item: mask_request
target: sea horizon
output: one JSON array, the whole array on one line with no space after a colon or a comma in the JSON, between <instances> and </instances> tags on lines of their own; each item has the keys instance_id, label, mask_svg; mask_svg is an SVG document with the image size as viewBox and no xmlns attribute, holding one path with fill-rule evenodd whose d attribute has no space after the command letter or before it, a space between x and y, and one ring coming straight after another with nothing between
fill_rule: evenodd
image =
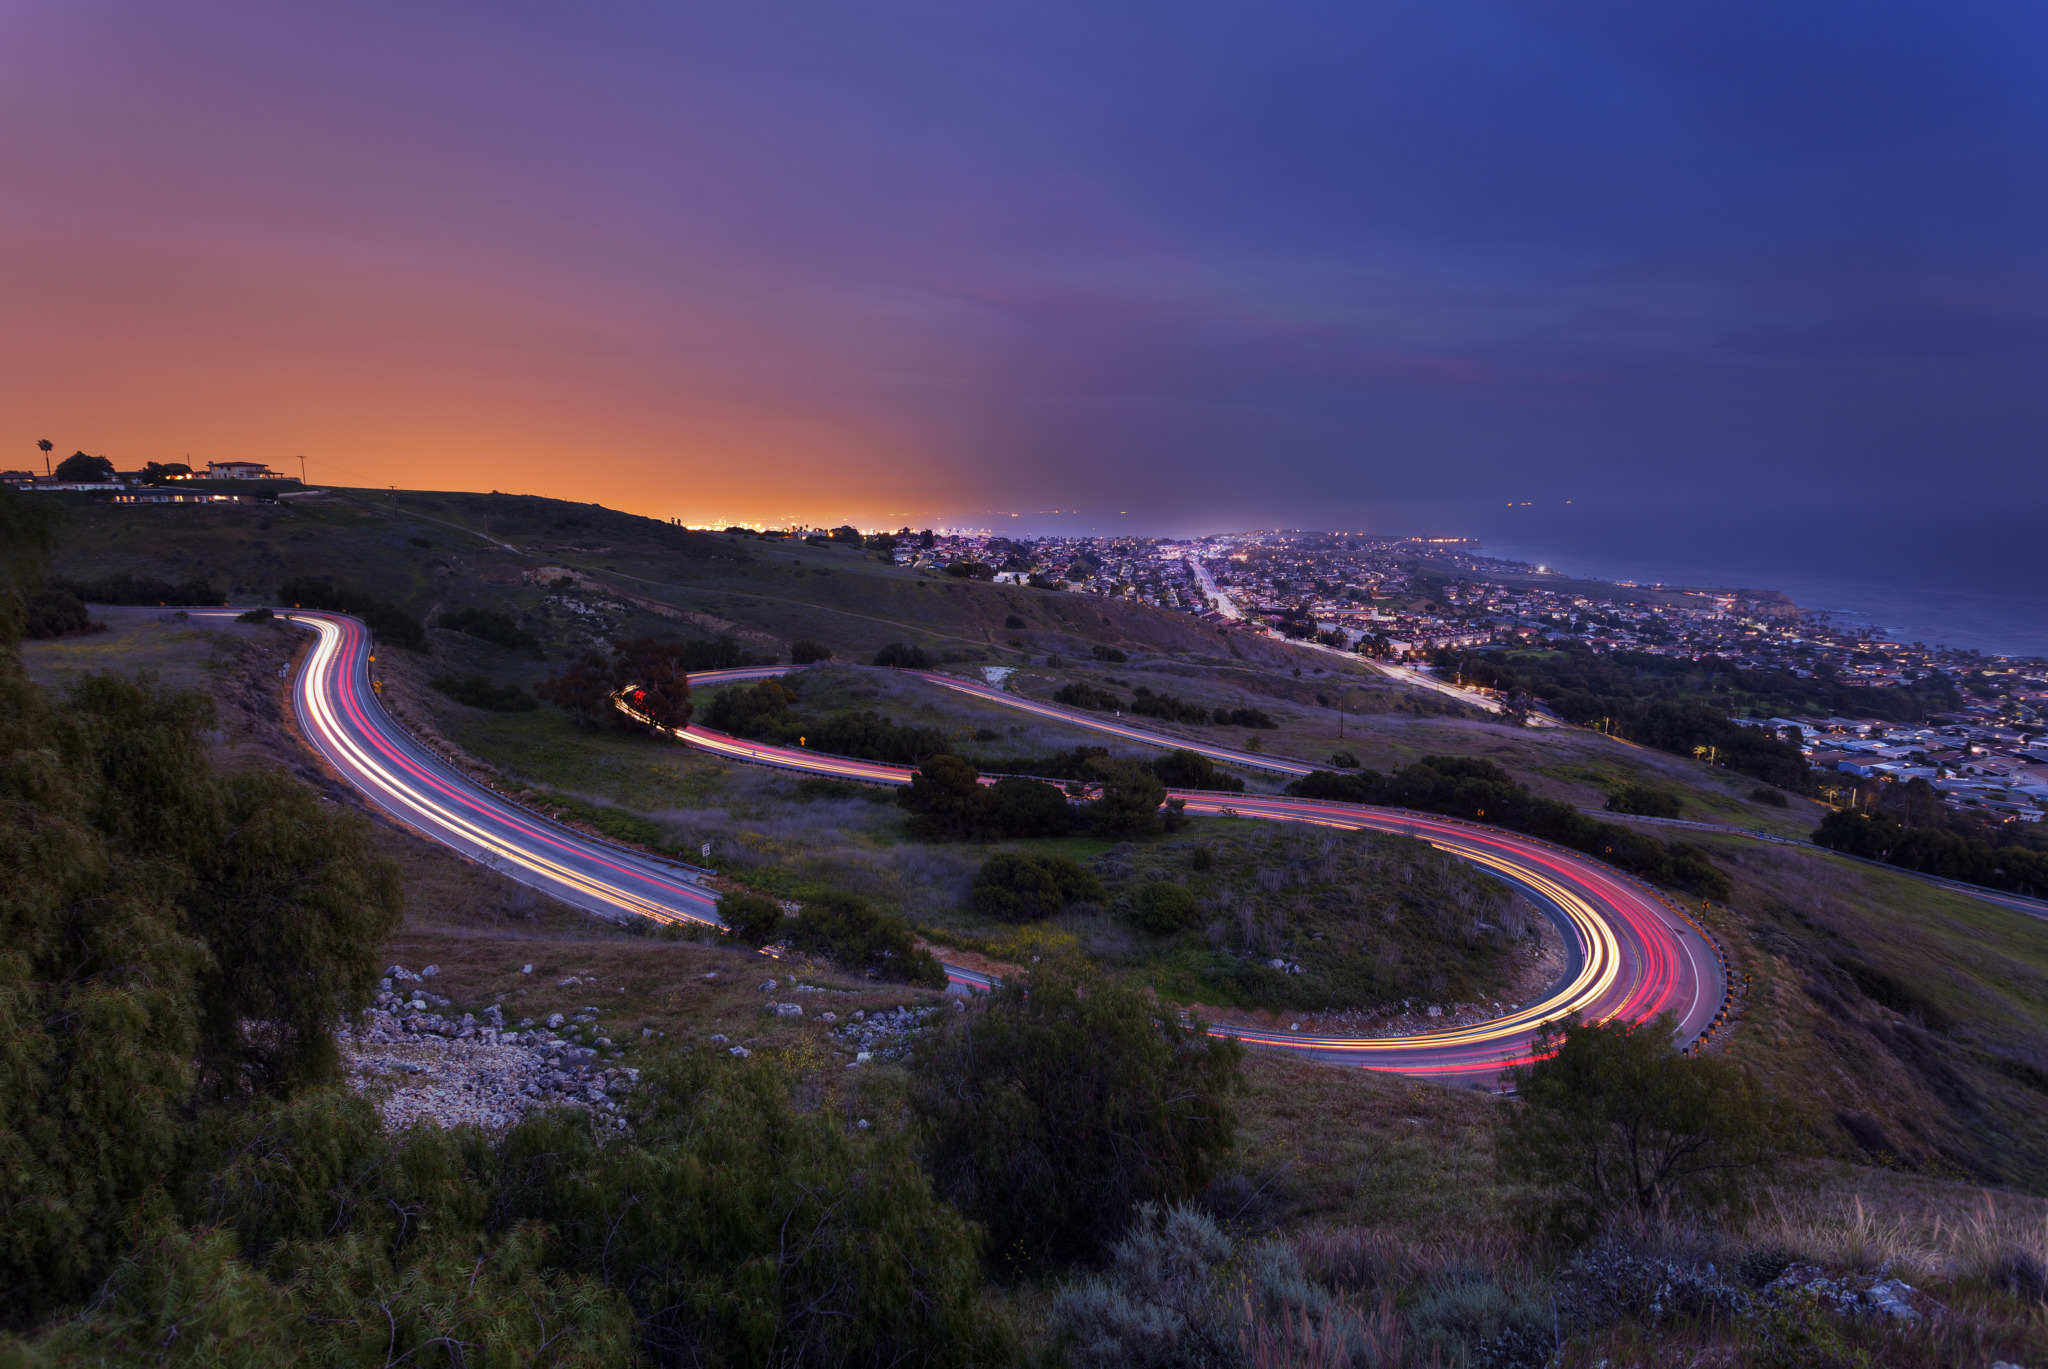
<instances>
[{"instance_id":1,"label":"sea horizon","mask_svg":"<svg viewBox=\"0 0 2048 1369\"><path fill-rule=\"evenodd\" d=\"M1747 569L1627 556L1607 556L1533 543L1514 543L1481 538L1480 556L1543 565L1569 575L1613 583L1658 584L1774 591L1787 595L1804 613L1827 613L1839 627L1869 627L1882 639L1975 650L1991 656L2048 658L2048 605L2037 599L1925 586L1911 586L1789 569Z\"/></svg>"}]
</instances>

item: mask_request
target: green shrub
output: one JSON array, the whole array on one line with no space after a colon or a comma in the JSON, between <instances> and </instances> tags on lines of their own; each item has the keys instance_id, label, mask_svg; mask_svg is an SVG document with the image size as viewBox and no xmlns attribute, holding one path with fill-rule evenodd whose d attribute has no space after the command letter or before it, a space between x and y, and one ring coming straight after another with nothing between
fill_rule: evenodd
<instances>
[{"instance_id":1,"label":"green shrub","mask_svg":"<svg viewBox=\"0 0 2048 1369\"><path fill-rule=\"evenodd\" d=\"M1064 706L1076 707L1099 711L1119 711L1123 705L1121 698L1110 691L1080 682L1070 682L1054 692L1053 701Z\"/></svg>"},{"instance_id":2,"label":"green shrub","mask_svg":"<svg viewBox=\"0 0 2048 1369\"><path fill-rule=\"evenodd\" d=\"M1262 710L1245 707L1230 709L1219 707L1213 711L1213 720L1218 725L1260 729L1274 729L1279 726L1278 722Z\"/></svg>"},{"instance_id":3,"label":"green shrub","mask_svg":"<svg viewBox=\"0 0 2048 1369\"><path fill-rule=\"evenodd\" d=\"M268 623L274 621L276 615L269 607L257 607L237 615L237 621L246 623L259 624Z\"/></svg>"},{"instance_id":4,"label":"green shrub","mask_svg":"<svg viewBox=\"0 0 2048 1369\"><path fill-rule=\"evenodd\" d=\"M11 1064L0 1098L0 1310L6 1324L24 1326L97 1289L165 1194L182 1188L194 1154L194 1119L208 1103L230 1107L251 1096L284 1095L335 1076L334 1022L366 1006L375 985L373 950L398 922L403 900L395 868L376 856L363 821L322 804L312 791L278 772L215 773L204 736L214 717L207 696L94 674L77 681L60 705L26 679L12 653L0 651L0 920L9 930L9 951L0 960L0 1051Z\"/></svg>"},{"instance_id":5,"label":"green shrub","mask_svg":"<svg viewBox=\"0 0 2048 1369\"><path fill-rule=\"evenodd\" d=\"M1172 788L1225 792L1242 792L1245 787L1243 779L1218 770L1208 757L1187 749L1177 749L1152 761L1151 768L1165 786Z\"/></svg>"},{"instance_id":6,"label":"green shrub","mask_svg":"<svg viewBox=\"0 0 2048 1369\"><path fill-rule=\"evenodd\" d=\"M1074 824L1074 814L1064 794L1052 784L1010 775L989 786L980 785L979 772L968 762L952 755L936 755L925 760L909 786L897 791L896 801L914 815L909 824L912 834L924 840L1024 838L1062 835Z\"/></svg>"},{"instance_id":7,"label":"green shrub","mask_svg":"<svg viewBox=\"0 0 2048 1369\"><path fill-rule=\"evenodd\" d=\"M1585 1233L1615 1211L1642 1216L1726 1203L1767 1167L1775 1154L1774 1114L1762 1085L1725 1056L1680 1055L1669 1013L1650 1022L1586 1023L1575 1014L1546 1027L1531 1044L1531 1062L1507 1071L1519 1101L1504 1114L1496 1153L1507 1176L1534 1182L1548 1191L1548 1222L1561 1231Z\"/></svg>"},{"instance_id":8,"label":"green shrub","mask_svg":"<svg viewBox=\"0 0 2048 1369\"><path fill-rule=\"evenodd\" d=\"M1677 795L1639 783L1629 783L1610 792L1605 805L1608 811L1658 818L1677 818L1683 813L1683 804Z\"/></svg>"},{"instance_id":9,"label":"green shrub","mask_svg":"<svg viewBox=\"0 0 2048 1369\"><path fill-rule=\"evenodd\" d=\"M1088 762L1087 771L1101 787L1100 795L1087 809L1091 820L1103 834L1121 838L1146 835L1157 831L1161 824L1160 808L1167 798L1165 786L1151 767L1134 760L1098 758Z\"/></svg>"},{"instance_id":10,"label":"green shrub","mask_svg":"<svg viewBox=\"0 0 2048 1369\"><path fill-rule=\"evenodd\" d=\"M1749 798L1754 802L1777 808L1785 808L1789 806L1789 798L1780 790L1767 786L1758 786L1750 791Z\"/></svg>"},{"instance_id":11,"label":"green shrub","mask_svg":"<svg viewBox=\"0 0 2048 1369\"><path fill-rule=\"evenodd\" d=\"M791 661L793 665L804 666L828 660L832 657L831 649L819 643L806 639L798 639L791 644Z\"/></svg>"},{"instance_id":12,"label":"green shrub","mask_svg":"<svg viewBox=\"0 0 2048 1369\"><path fill-rule=\"evenodd\" d=\"M1100 645L1096 645L1091 648L1092 655L1098 660L1114 664L1125 663L1128 659L1127 654L1121 650Z\"/></svg>"},{"instance_id":13,"label":"green shrub","mask_svg":"<svg viewBox=\"0 0 2048 1369\"><path fill-rule=\"evenodd\" d=\"M844 968L929 987L944 988L947 982L943 967L928 952L918 948L908 924L900 918L877 911L863 899L846 893L830 892L805 899L797 918L788 925L788 943L793 949L825 957Z\"/></svg>"},{"instance_id":14,"label":"green shrub","mask_svg":"<svg viewBox=\"0 0 2048 1369\"><path fill-rule=\"evenodd\" d=\"M789 925L781 906L767 897L747 892L722 894L718 904L719 917L724 924L722 939L737 943L758 947L777 940Z\"/></svg>"},{"instance_id":15,"label":"green shrub","mask_svg":"<svg viewBox=\"0 0 2048 1369\"><path fill-rule=\"evenodd\" d=\"M1347 751L1340 751L1332 754L1328 762L1334 770L1354 770L1359 768L1361 763L1356 755Z\"/></svg>"},{"instance_id":16,"label":"green shrub","mask_svg":"<svg viewBox=\"0 0 2048 1369\"><path fill-rule=\"evenodd\" d=\"M988 1227L990 1252L1027 1269L1042 1269L1099 1252L1124 1228L1138 1203L1173 1201L1201 1191L1234 1144L1236 1120L1230 1097L1240 1087L1241 1046L1158 1009L1144 991L1121 981L1046 969L1025 980L1007 981L969 1011L957 1028L933 1032L919 1048L913 1101L926 1158L939 1194Z\"/></svg>"},{"instance_id":17,"label":"green shrub","mask_svg":"<svg viewBox=\"0 0 2048 1369\"><path fill-rule=\"evenodd\" d=\"M1106 895L1099 879L1070 858L1054 854L1021 854L1003 853L990 857L979 870L969 900L978 914L1012 922L1036 921L1054 915L1073 902L1102 900Z\"/></svg>"},{"instance_id":18,"label":"green shrub","mask_svg":"<svg viewBox=\"0 0 2048 1369\"><path fill-rule=\"evenodd\" d=\"M1199 705L1185 702L1170 694L1155 693L1145 686L1136 688L1130 711L1136 714L1184 724L1201 725L1211 722L1210 710Z\"/></svg>"},{"instance_id":19,"label":"green shrub","mask_svg":"<svg viewBox=\"0 0 2048 1369\"><path fill-rule=\"evenodd\" d=\"M46 589L26 595L23 633L29 640L43 640L105 631L105 626L92 622L85 604L74 594L65 589ZM238 615L246 621L249 615ZM268 616L268 609L259 611Z\"/></svg>"},{"instance_id":20,"label":"green shrub","mask_svg":"<svg viewBox=\"0 0 2048 1369\"><path fill-rule=\"evenodd\" d=\"M1195 896L1184 886L1168 880L1154 880L1142 885L1134 896L1134 919L1142 929L1158 935L1166 935L1196 925L1202 916Z\"/></svg>"}]
</instances>

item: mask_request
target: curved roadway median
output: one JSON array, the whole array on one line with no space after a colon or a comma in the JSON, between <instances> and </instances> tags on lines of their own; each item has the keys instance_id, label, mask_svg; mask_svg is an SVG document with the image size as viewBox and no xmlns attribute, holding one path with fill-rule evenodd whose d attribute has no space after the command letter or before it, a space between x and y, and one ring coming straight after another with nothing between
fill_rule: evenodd
<instances>
[{"instance_id":1,"label":"curved roadway median","mask_svg":"<svg viewBox=\"0 0 2048 1369\"><path fill-rule=\"evenodd\" d=\"M1490 1083L1506 1061L1526 1056L1529 1039L1542 1023L1575 1009L1593 1018L1643 1020L1669 1010L1686 1044L1711 1032L1723 1018L1729 984L1719 949L1677 907L1645 884L1599 862L1521 835L1429 815L1343 803L1175 790L1189 811L1393 833L1427 841L1518 886L1558 924L1573 951L1566 972L1543 1000L1484 1024L1398 1037L1324 1037L1237 1027L1212 1028L1255 1044L1451 1082ZM474 782L411 737L386 711L369 682L370 635L360 622L341 614L294 612L286 616L318 634L293 683L294 707L306 739L369 800L418 831L523 883L599 915L716 924L716 894L700 885L696 868L613 846L540 817ZM952 676L917 672L927 682L1143 744L1191 749L1221 762L1289 774L1308 773L1310 765L1152 733L1117 720L1073 712ZM908 784L912 769L753 743L692 725L673 734L692 746L732 758L813 774L895 785ZM785 673L783 666L694 675L694 685L712 686ZM962 988L987 987L986 976L948 965L949 978Z\"/></svg>"}]
</instances>

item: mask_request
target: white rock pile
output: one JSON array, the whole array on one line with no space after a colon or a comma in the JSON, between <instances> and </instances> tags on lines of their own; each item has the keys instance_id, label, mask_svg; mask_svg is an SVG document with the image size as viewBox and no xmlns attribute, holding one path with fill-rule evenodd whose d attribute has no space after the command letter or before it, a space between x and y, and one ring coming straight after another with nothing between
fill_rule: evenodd
<instances>
[{"instance_id":1,"label":"white rock pile","mask_svg":"<svg viewBox=\"0 0 2048 1369\"><path fill-rule=\"evenodd\" d=\"M510 1126L532 1111L559 1106L590 1112L606 1126L625 1129L619 1100L638 1082L639 1070L602 1063L600 1051L612 1048L608 1038L598 1037L589 1046L560 1036L564 1015L551 1015L545 1028L536 1028L530 1019L508 1028L500 1005L457 1017L441 1013L451 1002L420 987L399 993L396 985L423 984L439 973L432 965L416 974L392 965L358 1031L344 1028L338 1034L352 1084L360 1090L389 1089L378 1105L387 1125L397 1129L427 1118L444 1126L473 1125L494 1129ZM594 1028L598 1011L587 1007L574 1015L575 1022Z\"/></svg>"},{"instance_id":2,"label":"white rock pile","mask_svg":"<svg viewBox=\"0 0 2048 1369\"><path fill-rule=\"evenodd\" d=\"M896 1060L906 1058L911 1052L915 1036L925 1028L930 1018L947 1009L932 1007L915 1009L900 1006L872 1012L855 1011L844 1025L833 1028L828 1034L856 1049L856 1063L873 1058ZM956 1000L952 1008L959 1010L965 1007Z\"/></svg>"}]
</instances>

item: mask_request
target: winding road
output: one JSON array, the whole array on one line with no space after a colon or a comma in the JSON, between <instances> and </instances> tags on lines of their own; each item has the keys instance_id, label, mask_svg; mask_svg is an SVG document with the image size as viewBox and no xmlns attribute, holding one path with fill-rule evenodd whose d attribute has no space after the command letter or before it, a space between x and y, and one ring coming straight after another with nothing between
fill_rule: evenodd
<instances>
[{"instance_id":1,"label":"winding road","mask_svg":"<svg viewBox=\"0 0 2048 1369\"><path fill-rule=\"evenodd\" d=\"M1542 1023L1575 1009L1597 1019L1641 1020L1669 1011L1687 1045L1712 1033L1723 1019L1729 982L1719 949L1673 904L1641 881L1584 856L1514 833L1408 811L1274 796L1173 791L1192 814L1221 814L1411 836L1480 867L1524 891L1563 932L1570 963L1547 995L1485 1023L1373 1038L1334 1037L1233 1026L1211 1028L1253 1044L1449 1082L1489 1085L1506 1062L1526 1056L1530 1038ZM317 634L292 684L293 707L305 739L369 801L427 836L569 904L613 919L625 914L717 925L716 894L700 882L705 872L604 842L541 817L475 782L412 738L387 712L370 681L373 648L367 628L347 615L296 611L286 616ZM1305 763L1154 733L1118 719L1057 707L954 676L911 671L927 683L1141 744L1192 749L1220 762L1286 774L1308 773ZM741 761L873 783L908 784L911 769L755 743L692 725L672 734L693 747ZM692 676L699 688L779 675L788 667L760 667ZM949 979L964 989L988 986L987 976L949 964Z\"/></svg>"}]
</instances>

